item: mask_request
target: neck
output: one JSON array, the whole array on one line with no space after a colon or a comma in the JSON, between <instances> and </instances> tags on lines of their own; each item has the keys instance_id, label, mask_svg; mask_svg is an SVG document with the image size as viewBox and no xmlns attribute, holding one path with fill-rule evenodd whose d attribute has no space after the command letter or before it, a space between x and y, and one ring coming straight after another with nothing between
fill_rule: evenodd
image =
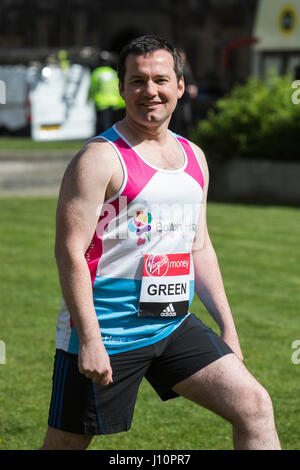
<instances>
[{"instance_id":1,"label":"neck","mask_svg":"<svg viewBox=\"0 0 300 470\"><path fill-rule=\"evenodd\" d=\"M168 137L168 125L170 121L156 124L151 123L151 126L144 125L133 120L127 115L120 123L118 126L122 133L132 135L140 141L156 141L157 143L161 143L165 142Z\"/></svg>"}]
</instances>

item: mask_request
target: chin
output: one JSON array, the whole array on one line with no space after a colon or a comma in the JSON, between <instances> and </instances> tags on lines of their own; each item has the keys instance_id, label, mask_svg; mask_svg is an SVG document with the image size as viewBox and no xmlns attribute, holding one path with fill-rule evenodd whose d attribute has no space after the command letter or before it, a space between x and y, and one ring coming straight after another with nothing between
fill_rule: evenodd
<instances>
[{"instance_id":1,"label":"chin","mask_svg":"<svg viewBox=\"0 0 300 470\"><path fill-rule=\"evenodd\" d=\"M164 116L153 113L154 114L150 113L148 115L144 116L144 120L147 122L159 123L165 121L167 118L167 116Z\"/></svg>"}]
</instances>

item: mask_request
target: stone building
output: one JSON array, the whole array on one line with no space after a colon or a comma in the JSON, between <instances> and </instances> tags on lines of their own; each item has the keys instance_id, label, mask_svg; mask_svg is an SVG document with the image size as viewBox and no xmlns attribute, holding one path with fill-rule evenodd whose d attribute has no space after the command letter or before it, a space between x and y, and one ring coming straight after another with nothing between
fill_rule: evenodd
<instances>
[{"instance_id":1,"label":"stone building","mask_svg":"<svg viewBox=\"0 0 300 470\"><path fill-rule=\"evenodd\" d=\"M0 0L0 64L25 62L33 59L44 60L51 53L59 49L66 49L72 59L87 61L93 66L100 50L108 50L117 53L128 39L140 35L153 33L162 35L185 49L196 80L203 87L211 86L223 91L228 89L236 82L242 82L249 76L251 63L250 56L250 47L255 11L258 0L171 0L11 0Z\"/></svg>"}]
</instances>

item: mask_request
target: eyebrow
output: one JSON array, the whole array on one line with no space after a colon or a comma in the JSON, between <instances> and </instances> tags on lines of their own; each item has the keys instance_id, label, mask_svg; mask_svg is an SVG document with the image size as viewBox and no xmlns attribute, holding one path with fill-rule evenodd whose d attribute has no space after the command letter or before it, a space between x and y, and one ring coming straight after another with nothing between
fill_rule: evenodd
<instances>
[{"instance_id":1,"label":"eyebrow","mask_svg":"<svg viewBox=\"0 0 300 470\"><path fill-rule=\"evenodd\" d=\"M148 75L140 73L142 74L137 74L130 76L129 77L130 80L135 80L133 79L148 77L146 76ZM155 78L164 78L168 77L169 79L170 75L167 73L163 74L159 74L155 75Z\"/></svg>"}]
</instances>

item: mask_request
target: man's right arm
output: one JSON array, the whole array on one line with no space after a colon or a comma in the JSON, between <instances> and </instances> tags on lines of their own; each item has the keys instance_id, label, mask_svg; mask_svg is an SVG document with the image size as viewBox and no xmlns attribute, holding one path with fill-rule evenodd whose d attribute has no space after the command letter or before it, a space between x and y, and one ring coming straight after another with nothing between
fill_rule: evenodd
<instances>
[{"instance_id":1,"label":"man's right arm","mask_svg":"<svg viewBox=\"0 0 300 470\"><path fill-rule=\"evenodd\" d=\"M62 293L76 329L80 344L78 362L80 372L97 382L106 385L112 381L112 372L108 355L102 341L100 329L93 302L92 287L90 272L85 258L85 254L94 234L99 216L99 208L104 202L106 189L112 175L111 154L112 150L109 144L102 142L88 144L72 161L66 171L62 183L57 208L55 254L59 274Z\"/></svg>"}]
</instances>

